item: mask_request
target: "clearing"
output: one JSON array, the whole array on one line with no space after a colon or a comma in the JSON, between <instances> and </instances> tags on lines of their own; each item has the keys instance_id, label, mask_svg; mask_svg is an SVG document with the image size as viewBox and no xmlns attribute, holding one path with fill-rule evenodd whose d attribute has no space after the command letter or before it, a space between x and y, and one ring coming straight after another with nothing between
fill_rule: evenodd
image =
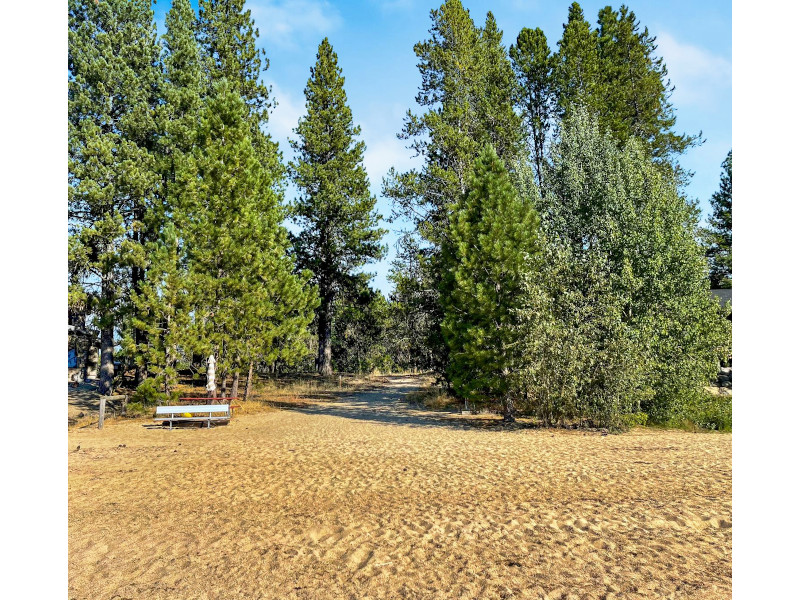
<instances>
[{"instance_id":1,"label":"clearing","mask_svg":"<svg viewBox=\"0 0 800 600\"><path fill-rule=\"evenodd\" d=\"M729 598L731 594L731 435L638 429L623 435L527 428L475 427L462 420L411 409L402 399L420 384L418 377L385 377L378 389L341 393L335 402L308 402L279 410L235 416L228 427L164 430L130 420L108 421L105 429L72 429L69 433L69 598L142 599L537 598L589 599L654 598Z\"/></svg>"}]
</instances>

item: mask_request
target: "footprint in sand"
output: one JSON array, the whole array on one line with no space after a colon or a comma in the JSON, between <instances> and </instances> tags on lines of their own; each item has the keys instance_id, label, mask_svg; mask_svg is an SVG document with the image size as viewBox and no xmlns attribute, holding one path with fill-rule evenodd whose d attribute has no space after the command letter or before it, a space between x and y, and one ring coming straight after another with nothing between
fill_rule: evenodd
<instances>
[{"instance_id":1,"label":"footprint in sand","mask_svg":"<svg viewBox=\"0 0 800 600\"><path fill-rule=\"evenodd\" d=\"M370 561L374 554L372 550L364 546L360 546L347 556L346 562L351 569L360 570L364 568Z\"/></svg>"}]
</instances>

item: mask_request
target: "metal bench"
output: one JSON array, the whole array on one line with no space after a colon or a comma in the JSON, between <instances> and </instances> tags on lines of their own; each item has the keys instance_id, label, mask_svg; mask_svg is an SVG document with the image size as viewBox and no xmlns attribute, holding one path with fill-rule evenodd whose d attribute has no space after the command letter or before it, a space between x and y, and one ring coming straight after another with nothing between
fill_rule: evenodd
<instances>
[{"instance_id":1,"label":"metal bench","mask_svg":"<svg viewBox=\"0 0 800 600\"><path fill-rule=\"evenodd\" d=\"M229 404L208 404L206 405L189 405L167 406L157 406L154 421L168 422L171 430L173 422L179 421L192 422L206 422L209 429L212 421L229 421L231 417L231 410Z\"/></svg>"}]
</instances>

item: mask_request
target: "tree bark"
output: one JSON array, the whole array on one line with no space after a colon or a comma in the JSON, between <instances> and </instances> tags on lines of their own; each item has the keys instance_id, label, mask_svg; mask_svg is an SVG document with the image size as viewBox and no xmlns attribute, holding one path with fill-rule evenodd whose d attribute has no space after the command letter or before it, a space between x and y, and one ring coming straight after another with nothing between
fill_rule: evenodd
<instances>
[{"instance_id":1,"label":"tree bark","mask_svg":"<svg viewBox=\"0 0 800 600\"><path fill-rule=\"evenodd\" d=\"M506 397L504 401L504 409L503 422L515 422L514 411L514 402L512 397L509 393Z\"/></svg>"},{"instance_id":2,"label":"tree bark","mask_svg":"<svg viewBox=\"0 0 800 600\"><path fill-rule=\"evenodd\" d=\"M113 325L104 325L101 330L101 357L100 374L99 393L102 395L110 395L113 387L114 370L113 353L114 348L113 343Z\"/></svg>"},{"instance_id":3,"label":"tree bark","mask_svg":"<svg viewBox=\"0 0 800 600\"><path fill-rule=\"evenodd\" d=\"M238 392L239 386L240 372L236 371L233 376L231 394L232 397L238 399Z\"/></svg>"},{"instance_id":4,"label":"tree bark","mask_svg":"<svg viewBox=\"0 0 800 600\"><path fill-rule=\"evenodd\" d=\"M333 295L329 293L323 296L318 317L318 350L317 363L318 373L324 376L328 376L332 375L331 351L331 330Z\"/></svg>"},{"instance_id":5,"label":"tree bark","mask_svg":"<svg viewBox=\"0 0 800 600\"><path fill-rule=\"evenodd\" d=\"M246 382L245 390L244 401L248 401L250 397L252 389L252 384L254 365L252 361L249 364L249 368L247 377Z\"/></svg>"},{"instance_id":6,"label":"tree bark","mask_svg":"<svg viewBox=\"0 0 800 600\"><path fill-rule=\"evenodd\" d=\"M113 270L101 274L101 329L100 342L101 360L99 378L99 394L104 395L110 395L113 387L114 371L114 342L113 338L114 330L113 309L113 289L114 275Z\"/></svg>"}]
</instances>

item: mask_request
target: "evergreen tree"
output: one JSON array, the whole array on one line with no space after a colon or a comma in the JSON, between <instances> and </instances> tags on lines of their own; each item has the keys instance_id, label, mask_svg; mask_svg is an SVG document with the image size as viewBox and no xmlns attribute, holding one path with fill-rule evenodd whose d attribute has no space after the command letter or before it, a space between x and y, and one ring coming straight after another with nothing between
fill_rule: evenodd
<instances>
[{"instance_id":1,"label":"evergreen tree","mask_svg":"<svg viewBox=\"0 0 800 600\"><path fill-rule=\"evenodd\" d=\"M199 0L198 37L204 62L204 76L210 94L215 83L223 79L233 86L248 108L247 112L251 127L251 138L258 156L264 167L273 173L273 180L276 192L282 192L285 172L278 144L272 140L267 128L270 110L276 105L270 97L270 89L261 79L270 66L264 50L257 47L259 33L249 10L244 9L245 0Z\"/></svg>"},{"instance_id":2,"label":"evergreen tree","mask_svg":"<svg viewBox=\"0 0 800 600\"><path fill-rule=\"evenodd\" d=\"M516 372L521 368L519 345L521 332L518 314L524 303L524 276L532 258L539 253L538 216L531 203L519 197L501 160L491 146L486 146L477 159L467 192L455 208L450 224L449 240L442 253L447 267L442 280L443 333L450 350L449 376L456 394L466 398L499 398L503 400L505 419L513 420L514 408L512 382Z\"/></svg>"},{"instance_id":3,"label":"evergreen tree","mask_svg":"<svg viewBox=\"0 0 800 600\"><path fill-rule=\"evenodd\" d=\"M712 288L732 288L732 150L728 154L722 165L722 172L719 190L714 193L710 201L713 213L709 219L709 227L704 231L707 249L706 253L710 261L710 276Z\"/></svg>"},{"instance_id":4,"label":"evergreen tree","mask_svg":"<svg viewBox=\"0 0 800 600\"><path fill-rule=\"evenodd\" d=\"M517 44L510 47L510 55L518 83L517 96L517 104L521 109L531 148L537 183L541 186L542 176L542 166L545 159L545 144L552 121L555 117L556 101L555 74L556 58L549 48L545 34L538 27L534 30L523 28L517 38Z\"/></svg>"},{"instance_id":5,"label":"evergreen tree","mask_svg":"<svg viewBox=\"0 0 800 600\"><path fill-rule=\"evenodd\" d=\"M133 322L134 330L145 332L144 336L127 337L122 344L133 357L146 374L146 378L139 384L137 391L140 397L148 401L163 399L172 399L177 381L177 364L180 358L181 348L191 346L191 340L185 336L191 325L192 296L187 279L183 246L173 223L165 223L159 239L148 243L145 248L147 255L147 277L141 291L132 293L132 301L135 308Z\"/></svg>"},{"instance_id":6,"label":"evergreen tree","mask_svg":"<svg viewBox=\"0 0 800 600\"><path fill-rule=\"evenodd\" d=\"M273 173L265 168L252 141L247 107L232 85L223 79L215 84L215 93L204 101L196 143L192 153L184 157L176 172L176 185L183 200L176 209L175 219L185 238L190 285L194 295L192 338L198 342L186 350L205 354L213 351L218 358L217 367L225 391L229 374L238 382L240 370L258 358L268 361L279 357L288 362L298 359L303 347L294 340L309 324L316 290L308 284L309 273L294 275L287 230L280 225L286 214L274 189Z\"/></svg>"},{"instance_id":7,"label":"evergreen tree","mask_svg":"<svg viewBox=\"0 0 800 600\"><path fill-rule=\"evenodd\" d=\"M620 144L624 144L632 135L638 138L653 158L664 161L683 153L688 148L698 143L700 136L678 135L673 130L676 120L669 98L673 91L663 59L655 54L657 48L655 36L650 36L647 27L642 31L634 13L623 5L617 12L607 6L598 13L598 53L601 83L600 88L600 101L595 105L599 110L600 123Z\"/></svg>"},{"instance_id":8,"label":"evergreen tree","mask_svg":"<svg viewBox=\"0 0 800 600\"><path fill-rule=\"evenodd\" d=\"M562 118L576 105L581 105L595 112L600 111L599 98L601 75L601 67L598 56L597 43L597 33L585 19L583 11L578 2L573 2L569 9L568 22L564 24L562 37L558 44L559 48L556 58L555 80L558 92L558 104Z\"/></svg>"},{"instance_id":9,"label":"evergreen tree","mask_svg":"<svg viewBox=\"0 0 800 600\"><path fill-rule=\"evenodd\" d=\"M415 101L425 111L420 115L408 113L400 138L410 141L410 148L425 159L423 168L400 174L392 169L384 182L384 194L393 199L396 211L414 223L415 245L420 249L411 256L420 263L410 271L422 275L422 280L414 285L427 291L419 298L431 324L427 343L439 374L445 374L448 350L441 333L441 304L438 299L438 282L442 275L441 249L446 240L450 207L465 193L471 168L483 145L491 143L503 160L513 161L522 151L523 132L520 118L514 111L515 80L506 52L501 43L502 32L498 31L493 15L488 12L484 28L478 28L459 0L448 0L431 13L430 38L414 46L422 81Z\"/></svg>"},{"instance_id":10,"label":"evergreen tree","mask_svg":"<svg viewBox=\"0 0 800 600\"><path fill-rule=\"evenodd\" d=\"M400 138L410 141L410 148L426 160L422 170L399 174L392 170L384 184L384 193L393 198L400 211L412 220L422 238L438 246L446 232L447 207L465 193L470 168L485 143L493 144L503 159L510 160L520 153L522 137L521 121L513 110L514 79L512 70L501 41L502 32L498 31L492 13L487 14L486 28L477 28L459 0L448 0L431 13L430 38L414 46L422 81L416 102L426 110L421 116L408 113Z\"/></svg>"},{"instance_id":11,"label":"evergreen tree","mask_svg":"<svg viewBox=\"0 0 800 600\"><path fill-rule=\"evenodd\" d=\"M391 305L393 357L396 364L403 369L430 370L436 365L429 340L432 332L439 328L432 318L436 311L438 302L438 294L437 285L431 278L432 269L426 267L424 254L418 244L418 238L410 232L406 232L399 240L397 246L397 257L392 263L389 279L394 286L390 299Z\"/></svg>"},{"instance_id":12,"label":"evergreen tree","mask_svg":"<svg viewBox=\"0 0 800 600\"><path fill-rule=\"evenodd\" d=\"M360 133L360 127L353 124L352 112L348 105L342 76L337 57L326 37L319 46L317 60L305 89L307 114L300 119L296 132L300 139L291 143L298 156L289 166L301 194L294 206L295 221L303 228L294 240L299 265L310 270L319 289L319 306L317 313L318 348L317 367L322 375L332 374L331 353L331 337L334 301L342 291L353 285L356 269L372 260L379 260L386 252L380 241L385 231L377 227L380 217L374 212L375 198L370 194L368 177L363 165L364 141L354 141Z\"/></svg>"},{"instance_id":13,"label":"evergreen tree","mask_svg":"<svg viewBox=\"0 0 800 600\"><path fill-rule=\"evenodd\" d=\"M128 289L138 290L143 279L143 234L147 232L145 215L155 196L159 181L153 155L157 128L153 113L159 90L158 49L150 1L105 0L96 2L69 1L68 91L69 153L69 223L73 256L85 257L83 285L95 295L101 338L100 392L110 394L114 377L114 334L128 308L125 293Z\"/></svg>"},{"instance_id":14,"label":"evergreen tree","mask_svg":"<svg viewBox=\"0 0 800 600\"><path fill-rule=\"evenodd\" d=\"M176 367L191 305L190 288L186 266L184 240L172 221L176 211L180 212L180 187L175 185L177 167L193 147L198 129L202 92L202 67L199 48L195 38L195 15L189 0L174 0L166 16L166 31L162 39L162 102L156 112L161 133L155 155L161 180L159 202L153 203L146 216L149 230L160 233L145 245L145 278L140 290L132 295L134 307L133 332L124 342L126 353L132 356L138 368L147 378L139 388L143 398L150 400L171 395L176 379Z\"/></svg>"},{"instance_id":15,"label":"evergreen tree","mask_svg":"<svg viewBox=\"0 0 800 600\"><path fill-rule=\"evenodd\" d=\"M361 373L376 371L390 372L395 366L391 356L391 337L390 304L381 293L369 288L366 277L360 277L360 284L346 296L342 295L337 299L332 339L332 360L337 370Z\"/></svg>"}]
</instances>

